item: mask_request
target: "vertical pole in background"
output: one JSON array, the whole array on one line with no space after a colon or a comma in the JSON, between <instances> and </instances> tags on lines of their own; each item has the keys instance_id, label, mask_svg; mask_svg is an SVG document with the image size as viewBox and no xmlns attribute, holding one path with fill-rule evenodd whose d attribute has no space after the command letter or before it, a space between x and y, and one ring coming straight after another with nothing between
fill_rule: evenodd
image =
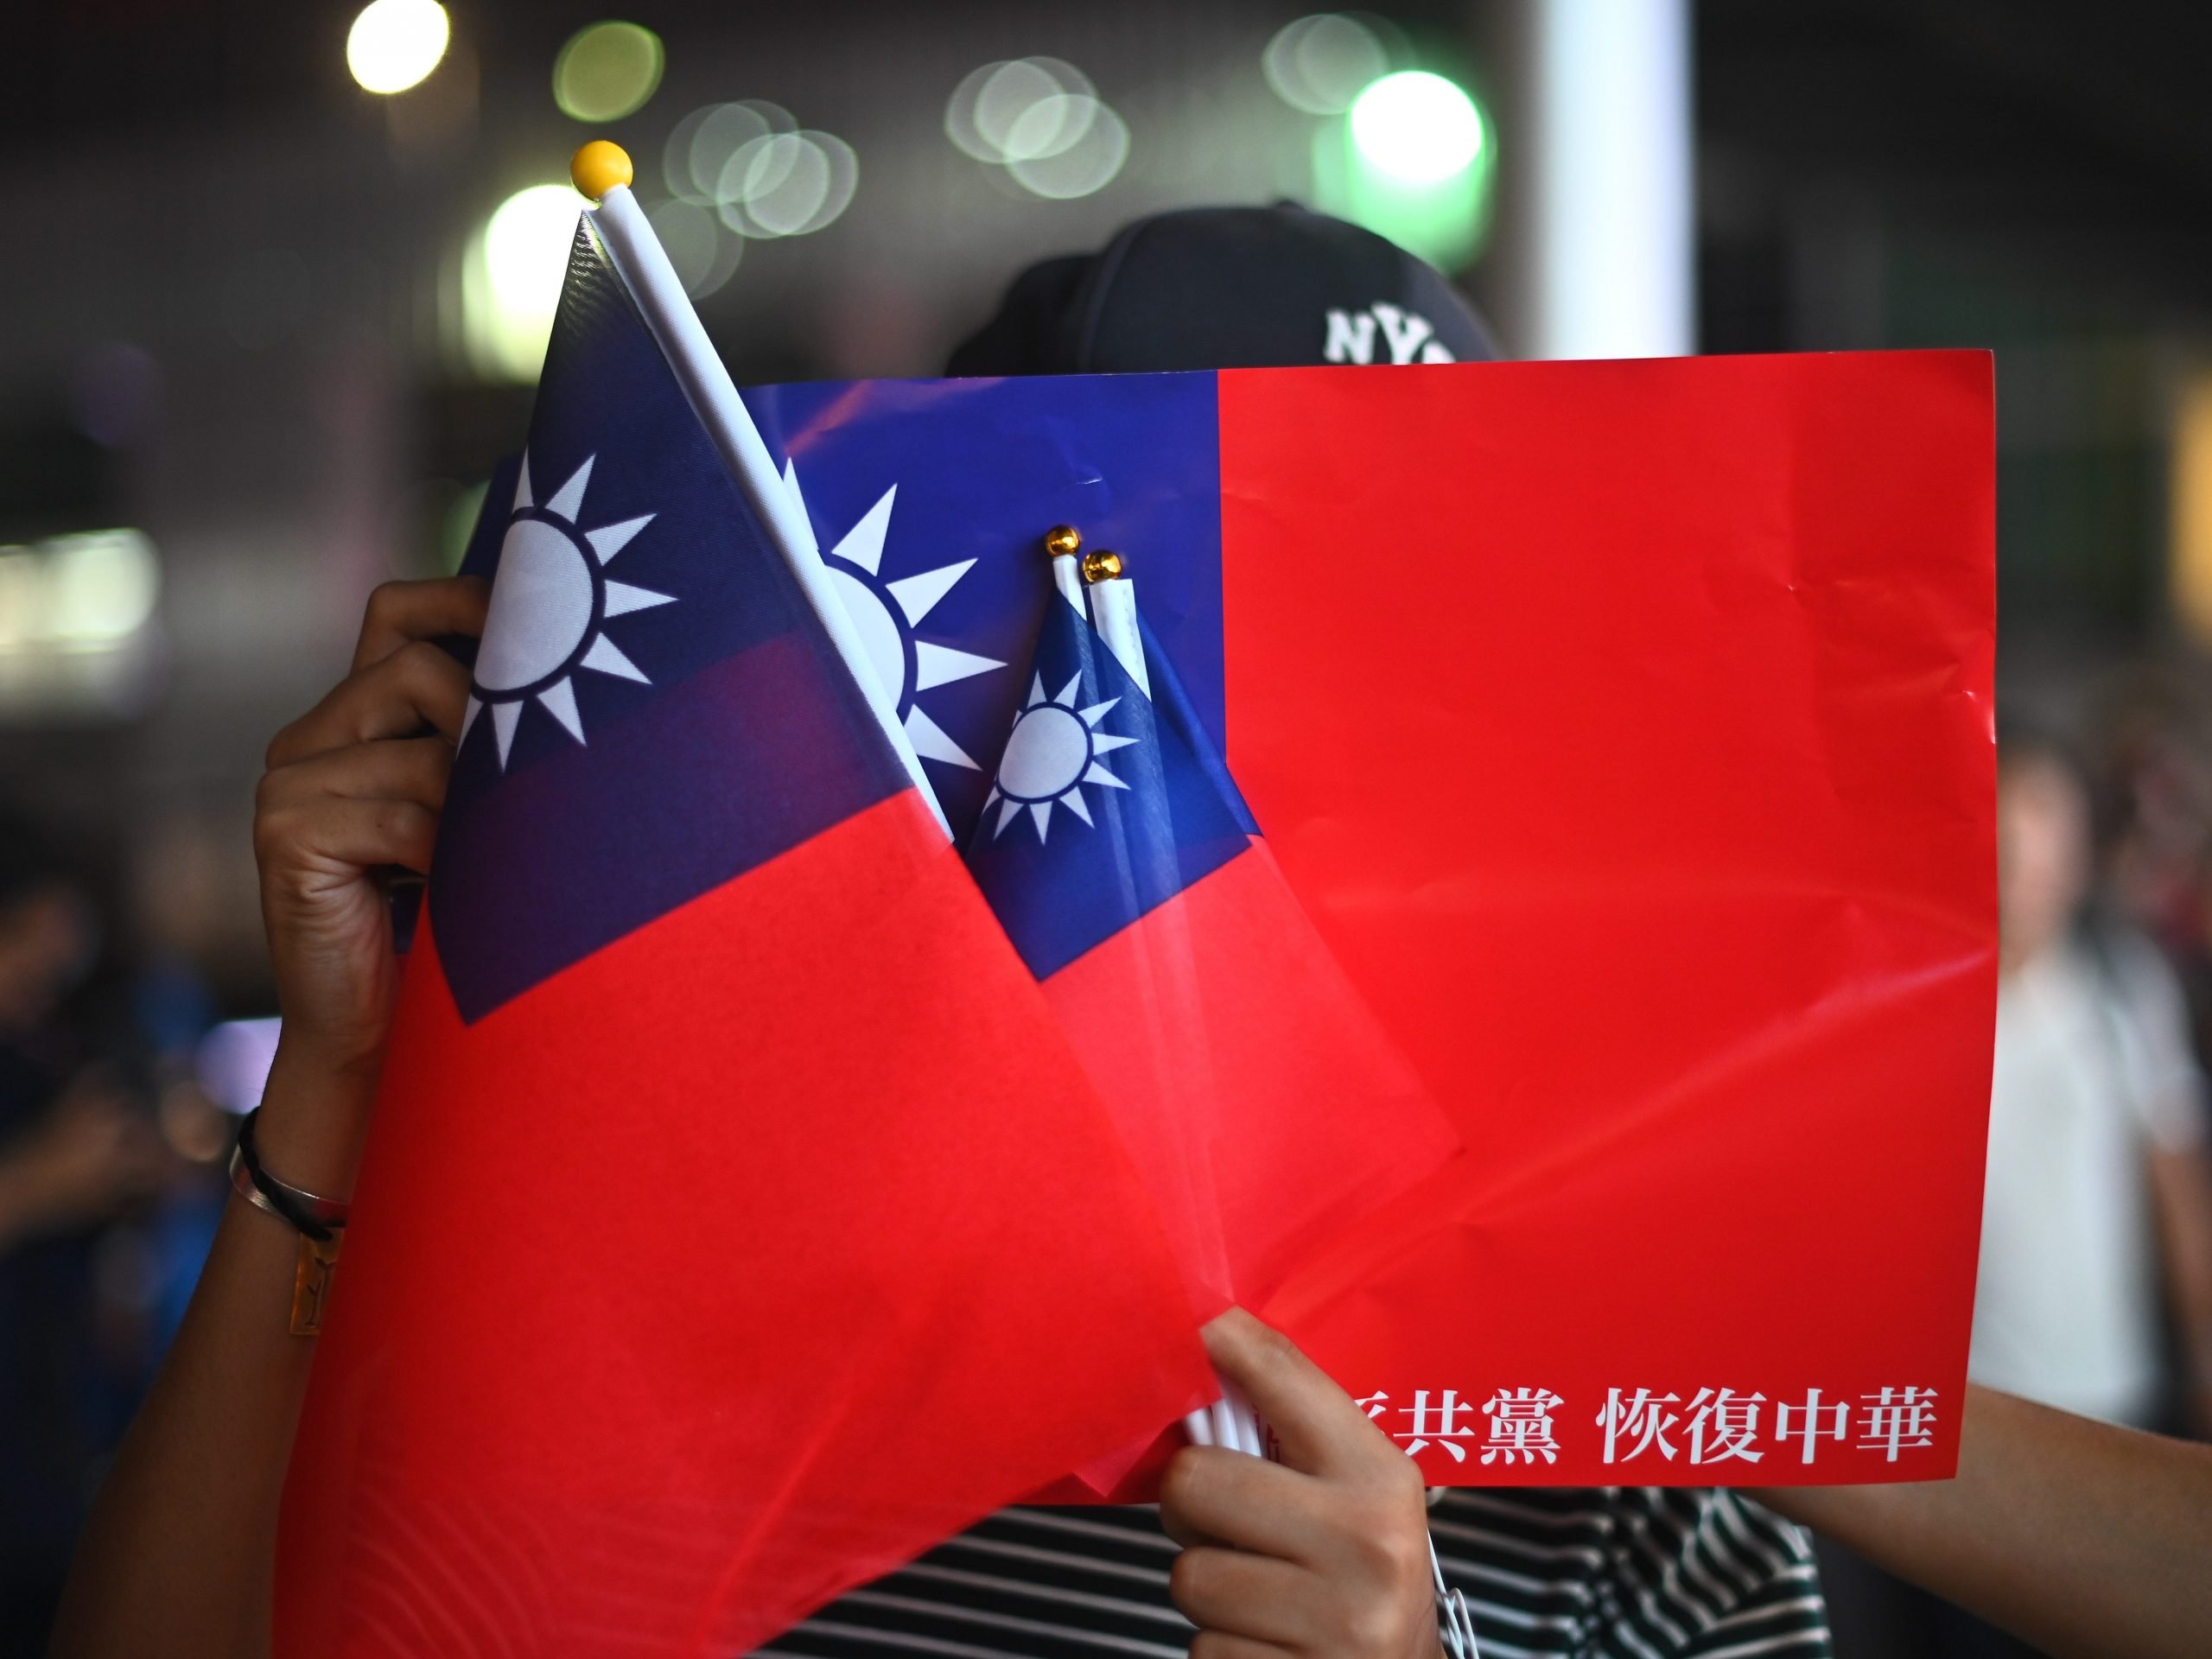
<instances>
[{"instance_id":1,"label":"vertical pole in background","mask_svg":"<svg viewBox=\"0 0 2212 1659\"><path fill-rule=\"evenodd\" d=\"M1538 359L1685 355L1696 350L1692 24L1690 0L1509 0L1484 30L1500 50L1502 117L1499 251L1502 262L1500 307L1514 354Z\"/></svg>"}]
</instances>

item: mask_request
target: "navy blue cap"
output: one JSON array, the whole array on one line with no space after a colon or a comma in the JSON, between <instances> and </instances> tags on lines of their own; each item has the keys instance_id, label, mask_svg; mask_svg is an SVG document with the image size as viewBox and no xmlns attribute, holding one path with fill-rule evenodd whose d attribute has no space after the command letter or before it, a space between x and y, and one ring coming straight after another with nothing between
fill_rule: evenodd
<instances>
[{"instance_id":1,"label":"navy blue cap","mask_svg":"<svg viewBox=\"0 0 2212 1659\"><path fill-rule=\"evenodd\" d=\"M1287 202L1268 207L1196 207L1136 219L1096 254L1056 257L1028 268L1011 285L995 316L954 352L947 372L956 376L1156 372L1258 366L1485 360L1499 356L1489 331L1467 301L1437 270L1376 233Z\"/></svg>"}]
</instances>

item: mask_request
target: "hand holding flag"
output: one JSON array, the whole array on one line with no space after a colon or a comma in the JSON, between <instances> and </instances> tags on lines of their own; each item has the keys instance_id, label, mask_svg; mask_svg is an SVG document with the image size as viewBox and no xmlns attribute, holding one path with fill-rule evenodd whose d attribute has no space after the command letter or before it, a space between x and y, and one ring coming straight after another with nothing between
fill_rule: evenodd
<instances>
[{"instance_id":1,"label":"hand holding flag","mask_svg":"<svg viewBox=\"0 0 2212 1659\"><path fill-rule=\"evenodd\" d=\"M1206 1327L1205 1344L1217 1371L1261 1410L1278 1444L1279 1461L1268 1461L1233 1449L1192 1446L1178 1452L1161 1482L1162 1528L1185 1548L1172 1571L1171 1589L1177 1607L1204 1633L1296 1653L1428 1656L1436 1653L1440 1611L1433 1589L1441 1580L1429 1544L1423 1491L1418 1471L1342 1389L1284 1336L1241 1310L1231 1310ZM1478 1659L1457 1605L1446 1601L1446 1638L1457 1659Z\"/></svg>"},{"instance_id":2,"label":"hand holding flag","mask_svg":"<svg viewBox=\"0 0 2212 1659\"><path fill-rule=\"evenodd\" d=\"M409 960L340 1276L291 1465L278 1557L276 1639L281 1654L445 1650L687 1656L743 1649L990 1510L1185 1409L1205 1386L1187 1299L1124 1155L1027 975L934 824L786 559L738 488L588 220L579 230L515 493L486 509L505 518L487 626L440 827L423 932Z\"/></svg>"}]
</instances>

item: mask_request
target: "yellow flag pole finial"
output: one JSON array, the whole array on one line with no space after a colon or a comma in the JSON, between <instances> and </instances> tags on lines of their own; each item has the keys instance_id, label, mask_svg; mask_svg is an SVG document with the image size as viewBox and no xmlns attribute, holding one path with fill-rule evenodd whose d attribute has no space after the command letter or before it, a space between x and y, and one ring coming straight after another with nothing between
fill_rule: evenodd
<instances>
[{"instance_id":1,"label":"yellow flag pole finial","mask_svg":"<svg viewBox=\"0 0 2212 1659\"><path fill-rule=\"evenodd\" d=\"M571 162L571 179L576 190L596 203L616 186L629 186L634 178L632 160L625 150L610 141L601 139L588 142L575 151Z\"/></svg>"},{"instance_id":2,"label":"yellow flag pole finial","mask_svg":"<svg viewBox=\"0 0 2212 1659\"><path fill-rule=\"evenodd\" d=\"M1125 575L1125 562L1122 555L1113 550L1102 549L1082 556L1079 568L1084 581L1088 586L1118 580Z\"/></svg>"}]
</instances>

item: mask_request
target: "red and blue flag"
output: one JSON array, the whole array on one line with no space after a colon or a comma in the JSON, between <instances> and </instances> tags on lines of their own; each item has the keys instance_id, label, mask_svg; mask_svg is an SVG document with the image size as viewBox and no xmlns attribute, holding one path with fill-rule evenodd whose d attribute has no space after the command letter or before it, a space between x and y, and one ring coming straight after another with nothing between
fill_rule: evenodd
<instances>
[{"instance_id":1,"label":"red and blue flag","mask_svg":"<svg viewBox=\"0 0 2212 1659\"><path fill-rule=\"evenodd\" d=\"M1027 688L1002 747L966 856L980 887L1054 1007L1160 1203L1203 1307L1262 1304L1302 1254L1433 1170L1457 1143L1446 1121L1358 1000L1291 895L1170 662L1141 620L1122 645L1143 660L1125 663L1076 606L1053 590L1028 664Z\"/></svg>"},{"instance_id":2,"label":"red and blue flag","mask_svg":"<svg viewBox=\"0 0 2212 1659\"><path fill-rule=\"evenodd\" d=\"M285 1497L275 1601L279 1654L475 1652L687 1656L747 1650L820 1603L1070 1468L1154 1430L1200 1399L1207 1382L1187 1294L1139 1180L1027 969L907 779L791 575L707 437L588 220L576 238L521 467L488 512L498 569L469 710Z\"/></svg>"}]
</instances>

